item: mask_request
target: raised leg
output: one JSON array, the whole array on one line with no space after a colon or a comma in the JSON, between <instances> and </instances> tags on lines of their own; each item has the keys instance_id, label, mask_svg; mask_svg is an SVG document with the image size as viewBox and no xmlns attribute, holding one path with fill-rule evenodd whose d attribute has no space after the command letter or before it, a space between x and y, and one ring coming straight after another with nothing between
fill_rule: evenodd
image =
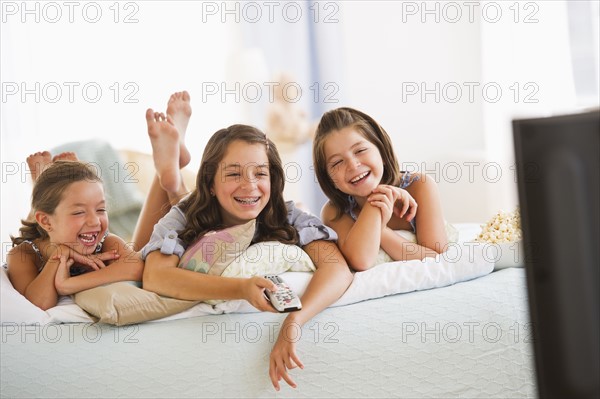
<instances>
[{"instance_id":1,"label":"raised leg","mask_svg":"<svg viewBox=\"0 0 600 399\"><path fill-rule=\"evenodd\" d=\"M176 205L188 192L181 176L180 169L186 166L190 160L190 154L184 143L185 133L191 114L190 97L186 91L173 94L169 100L166 117L161 113L155 113L151 108L146 111L146 118L148 125L148 132L153 148L153 157L157 175L154 178L140 215L133 237L133 241L137 251L148 243L155 224L170 210L171 206Z\"/></svg>"}]
</instances>

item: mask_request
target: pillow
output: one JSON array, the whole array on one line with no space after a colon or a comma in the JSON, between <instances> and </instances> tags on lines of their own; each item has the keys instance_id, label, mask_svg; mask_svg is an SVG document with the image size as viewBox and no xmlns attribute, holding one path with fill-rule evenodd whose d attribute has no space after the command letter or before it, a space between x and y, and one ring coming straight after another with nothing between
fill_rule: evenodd
<instances>
[{"instance_id":1,"label":"pillow","mask_svg":"<svg viewBox=\"0 0 600 399\"><path fill-rule=\"evenodd\" d=\"M187 248L180 260L178 267L193 271L214 275L222 275L223 272L250 244L255 232L255 221L254 219L247 223L231 227L218 231L209 232Z\"/></svg>"},{"instance_id":2,"label":"pillow","mask_svg":"<svg viewBox=\"0 0 600 399\"><path fill-rule=\"evenodd\" d=\"M477 278L491 273L494 268L494 261L488 257L481 246L466 244L452 244L447 252L421 260L395 261L381 264L365 271L355 273L353 282L343 295L332 306L341 306L361 301L390 295L443 287Z\"/></svg>"},{"instance_id":3,"label":"pillow","mask_svg":"<svg viewBox=\"0 0 600 399\"><path fill-rule=\"evenodd\" d=\"M355 272L352 283L341 297L329 307L342 306L358 302L390 295L419 291L443 287L484 276L492 272L494 267L494 261L487 255L483 246L468 244L453 244L447 253L442 254L421 260L395 261L381 264L362 272ZM301 298L312 277L313 273L284 273L282 277ZM215 305L216 310L225 313L248 313L258 311L247 302L242 300L232 300Z\"/></svg>"},{"instance_id":4,"label":"pillow","mask_svg":"<svg viewBox=\"0 0 600 399\"><path fill-rule=\"evenodd\" d=\"M119 326L138 323L168 316L186 310L199 302L164 297L152 292L144 290L136 286L134 282L117 282L87 290L75 294L75 303L92 315L99 319L98 321Z\"/></svg>"},{"instance_id":5,"label":"pillow","mask_svg":"<svg viewBox=\"0 0 600 399\"><path fill-rule=\"evenodd\" d=\"M515 242L491 244L487 243L482 244L487 257L493 259L495 263L494 271L510 267L525 267L525 254L523 242L524 241L520 240Z\"/></svg>"},{"instance_id":6,"label":"pillow","mask_svg":"<svg viewBox=\"0 0 600 399\"><path fill-rule=\"evenodd\" d=\"M7 271L2 267L0 267L0 320L2 325L13 324L46 324L51 320L46 312L34 305L16 290L12 285L7 275Z\"/></svg>"},{"instance_id":7,"label":"pillow","mask_svg":"<svg viewBox=\"0 0 600 399\"><path fill-rule=\"evenodd\" d=\"M444 220L445 230L449 243L452 244L458 243L459 239L459 234L458 230L455 226L451 224ZM373 264L373 266L394 261L381 247ZM413 243L417 243L417 239L416 235L412 231L402 230L396 230L395 233L405 239Z\"/></svg>"},{"instance_id":8,"label":"pillow","mask_svg":"<svg viewBox=\"0 0 600 399\"><path fill-rule=\"evenodd\" d=\"M288 271L297 272L314 272L316 269L310 257L299 247L295 245L284 244L276 241L259 242L252 245L246 250L226 268L222 274L223 277L246 278L257 276L263 276L267 274L280 274ZM206 304L217 305L224 302L223 300L205 300ZM257 310L244 300L239 300L246 304L252 309ZM217 308L216 310L225 311L226 309Z\"/></svg>"},{"instance_id":9,"label":"pillow","mask_svg":"<svg viewBox=\"0 0 600 399\"><path fill-rule=\"evenodd\" d=\"M254 244L249 247L236 259L231 264L221 275L225 277L237 277L246 278L256 276L262 276L268 274L280 274L288 271L295 272L314 272L316 269L309 255L298 246L286 244L276 241L267 241Z\"/></svg>"},{"instance_id":10,"label":"pillow","mask_svg":"<svg viewBox=\"0 0 600 399\"><path fill-rule=\"evenodd\" d=\"M74 304L70 296L66 296L60 297L56 306L45 311L34 305L16 290L11 283L4 268L0 268L0 323L5 326L14 326L18 324L27 325L44 325L52 323L83 322L92 322L93 320L78 306Z\"/></svg>"}]
</instances>

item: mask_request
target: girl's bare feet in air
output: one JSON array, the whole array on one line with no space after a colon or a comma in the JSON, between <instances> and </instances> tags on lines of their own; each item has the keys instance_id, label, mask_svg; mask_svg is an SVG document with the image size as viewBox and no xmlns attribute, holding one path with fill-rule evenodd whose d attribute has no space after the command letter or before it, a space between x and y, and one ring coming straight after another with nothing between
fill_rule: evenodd
<instances>
[{"instance_id":1,"label":"girl's bare feet in air","mask_svg":"<svg viewBox=\"0 0 600 399\"><path fill-rule=\"evenodd\" d=\"M26 160L31 173L33 182L35 182L39 176L48 165L52 163L51 154L47 151L43 151L41 152L37 152L28 156Z\"/></svg>"},{"instance_id":2,"label":"girl's bare feet in air","mask_svg":"<svg viewBox=\"0 0 600 399\"><path fill-rule=\"evenodd\" d=\"M56 155L52 158L52 162L59 161L78 161L78 159L75 153L73 152L63 152L61 153Z\"/></svg>"},{"instance_id":3,"label":"girl's bare feet in air","mask_svg":"<svg viewBox=\"0 0 600 399\"><path fill-rule=\"evenodd\" d=\"M146 119L148 127L148 133L152 146L154 163L161 187L168 193L174 193L178 191L181 185L181 178L179 168L180 151L179 134L170 115L165 116L163 113L154 112L151 108L146 111Z\"/></svg>"},{"instance_id":4,"label":"girl's bare feet in air","mask_svg":"<svg viewBox=\"0 0 600 399\"><path fill-rule=\"evenodd\" d=\"M186 91L173 93L168 101L167 112L166 110L167 117L171 118L173 123L179 134L179 144L180 148L179 153L179 168L182 168L189 164L191 157L189 152L185 144L185 135L192 112L190 101L190 94Z\"/></svg>"}]
</instances>

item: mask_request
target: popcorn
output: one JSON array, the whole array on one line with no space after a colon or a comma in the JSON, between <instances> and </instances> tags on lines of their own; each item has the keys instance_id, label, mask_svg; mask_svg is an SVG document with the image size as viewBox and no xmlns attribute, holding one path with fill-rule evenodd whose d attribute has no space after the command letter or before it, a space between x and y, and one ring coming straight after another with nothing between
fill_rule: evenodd
<instances>
[{"instance_id":1,"label":"popcorn","mask_svg":"<svg viewBox=\"0 0 600 399\"><path fill-rule=\"evenodd\" d=\"M506 212L500 211L485 225L481 225L482 231L475 240L476 242L493 243L506 243L518 241L522 239L522 235L520 225L520 220L519 207L512 212Z\"/></svg>"}]
</instances>

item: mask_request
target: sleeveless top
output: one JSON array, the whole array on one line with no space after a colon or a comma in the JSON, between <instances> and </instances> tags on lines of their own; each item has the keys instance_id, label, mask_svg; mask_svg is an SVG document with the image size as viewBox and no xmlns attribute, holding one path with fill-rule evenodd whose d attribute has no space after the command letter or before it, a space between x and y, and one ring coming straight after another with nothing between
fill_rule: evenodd
<instances>
[{"instance_id":1,"label":"sleeveless top","mask_svg":"<svg viewBox=\"0 0 600 399\"><path fill-rule=\"evenodd\" d=\"M417 175L413 175L412 176L410 172L402 171L400 172L403 173L399 186L399 188L404 189L409 186L414 182L421 178ZM349 203L344 212L349 216L355 221L357 220L357 216L354 210L357 205L357 203L353 196L348 195L348 201ZM414 218L409 222L412 227L413 231L411 232L416 233L416 219Z\"/></svg>"},{"instance_id":2,"label":"sleeveless top","mask_svg":"<svg viewBox=\"0 0 600 399\"><path fill-rule=\"evenodd\" d=\"M23 240L22 243L26 243L29 244L36 254L39 260L40 260L40 265L42 265L38 267L38 272L41 272L45 264L44 259L39 248L33 241L29 240ZM105 240L108 235L108 231L106 231L100 242L97 244L96 248L93 253L96 254L100 253L102 249L103 244Z\"/></svg>"}]
</instances>

